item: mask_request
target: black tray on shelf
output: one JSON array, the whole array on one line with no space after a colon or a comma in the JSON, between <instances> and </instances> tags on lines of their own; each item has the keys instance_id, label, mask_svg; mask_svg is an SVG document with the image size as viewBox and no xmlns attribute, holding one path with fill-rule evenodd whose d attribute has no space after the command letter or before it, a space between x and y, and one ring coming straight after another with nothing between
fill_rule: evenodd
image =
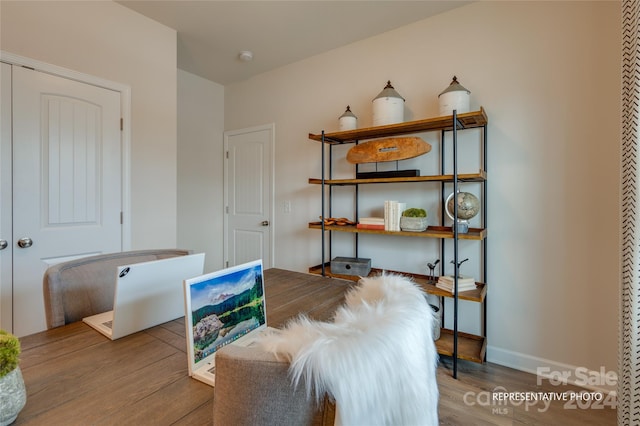
<instances>
[{"instance_id":1,"label":"black tray on shelf","mask_svg":"<svg viewBox=\"0 0 640 426\"><path fill-rule=\"evenodd\" d=\"M379 171L369 172L356 172L356 178L359 179L385 178L402 177L415 177L420 176L420 171L417 169L410 169L406 170Z\"/></svg>"}]
</instances>

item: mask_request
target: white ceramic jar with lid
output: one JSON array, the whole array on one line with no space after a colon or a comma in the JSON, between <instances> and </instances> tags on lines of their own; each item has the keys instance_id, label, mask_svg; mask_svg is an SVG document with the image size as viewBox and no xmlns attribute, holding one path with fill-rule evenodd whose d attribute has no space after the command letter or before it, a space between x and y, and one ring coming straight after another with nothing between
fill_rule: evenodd
<instances>
[{"instance_id":1,"label":"white ceramic jar with lid","mask_svg":"<svg viewBox=\"0 0 640 426\"><path fill-rule=\"evenodd\" d=\"M373 101L373 126L378 126L399 123L404 121L404 103L405 101L392 86L390 80L385 87Z\"/></svg>"},{"instance_id":2,"label":"white ceramic jar with lid","mask_svg":"<svg viewBox=\"0 0 640 426\"><path fill-rule=\"evenodd\" d=\"M339 118L339 131L353 130L357 128L357 118L350 109L350 106L348 105L345 111Z\"/></svg>"},{"instance_id":3,"label":"white ceramic jar with lid","mask_svg":"<svg viewBox=\"0 0 640 426\"><path fill-rule=\"evenodd\" d=\"M452 81L448 87L438 96L439 100L439 106L440 116L445 116L452 115L454 109L457 113L457 114L469 112L470 108L470 91L462 86L457 80L457 76L454 76Z\"/></svg>"}]
</instances>

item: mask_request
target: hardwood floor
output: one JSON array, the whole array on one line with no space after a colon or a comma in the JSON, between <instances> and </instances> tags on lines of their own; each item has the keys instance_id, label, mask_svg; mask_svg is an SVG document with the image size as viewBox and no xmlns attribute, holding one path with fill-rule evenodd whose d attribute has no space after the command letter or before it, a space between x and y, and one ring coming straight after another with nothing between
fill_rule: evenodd
<instances>
[{"instance_id":1,"label":"hardwood floor","mask_svg":"<svg viewBox=\"0 0 640 426\"><path fill-rule=\"evenodd\" d=\"M466 361L459 361L457 380L452 377L452 358L442 356L438 372L438 382L440 394L439 409L440 425L571 425L598 426L617 425L615 399L606 394L594 395L601 401L587 401L583 394L582 400L577 395L588 390L571 385L555 386L545 379L540 379L535 375L490 363L478 364ZM563 398L562 393L566 393L566 400L539 400L519 401L514 399L523 396L546 398ZM497 396L505 396L505 400L496 400Z\"/></svg>"},{"instance_id":2,"label":"hardwood floor","mask_svg":"<svg viewBox=\"0 0 640 426\"><path fill-rule=\"evenodd\" d=\"M559 426L584 425L602 426L617 425L615 401L611 401L608 395L598 395L601 401L576 400L575 395L587 390L572 386L554 386L547 380L541 380L535 375L490 363L479 364L459 359L457 380L452 377L452 357L441 357L438 369L438 382L440 395L439 408L440 424L469 426L482 425L548 425ZM270 324L275 327L280 327L293 311L307 313L310 317L327 321L343 299L344 291L354 283L341 280L329 279L318 276L306 276L298 282L290 279L284 271L274 269L270 271L269 279L283 283L270 291L285 293L289 302L280 305L276 311L271 311L267 305ZM516 401L515 397L540 395L548 397L559 397L566 392L567 400ZM512 398L507 400L494 400L493 394ZM514 392L518 395L506 395ZM315 297L309 298L310 292Z\"/></svg>"},{"instance_id":3,"label":"hardwood floor","mask_svg":"<svg viewBox=\"0 0 640 426\"><path fill-rule=\"evenodd\" d=\"M175 320L112 342L81 322L75 323L22 338L21 367L28 393L27 404L16 421L16 425L30 424L37 425L211 425L214 389L189 377L185 358L186 346L184 318ZM530 401L522 403L513 399L517 395L578 393L580 389L570 386L554 386L545 380L540 383L535 375L489 363L479 364L461 360L458 364L458 379L452 379L452 358L441 357L437 378L440 395L439 414L441 425L565 425L604 426L616 424L616 412L607 401ZM353 282L275 269L265 271L268 323L277 329L301 312L317 320L329 320ZM515 393L510 400L496 400L493 395Z\"/></svg>"}]
</instances>

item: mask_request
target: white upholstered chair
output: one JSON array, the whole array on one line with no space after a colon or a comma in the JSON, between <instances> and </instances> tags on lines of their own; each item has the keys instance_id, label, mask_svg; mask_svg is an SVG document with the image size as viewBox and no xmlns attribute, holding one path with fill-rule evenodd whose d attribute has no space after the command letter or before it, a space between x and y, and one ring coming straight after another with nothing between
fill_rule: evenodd
<instances>
[{"instance_id":1,"label":"white upholstered chair","mask_svg":"<svg viewBox=\"0 0 640 426\"><path fill-rule=\"evenodd\" d=\"M85 317L112 310L113 306L117 267L125 265L191 254L189 250L173 249L152 249L112 253L86 257L52 265L45 272L43 278L43 288L47 328L49 329L80 320Z\"/></svg>"}]
</instances>

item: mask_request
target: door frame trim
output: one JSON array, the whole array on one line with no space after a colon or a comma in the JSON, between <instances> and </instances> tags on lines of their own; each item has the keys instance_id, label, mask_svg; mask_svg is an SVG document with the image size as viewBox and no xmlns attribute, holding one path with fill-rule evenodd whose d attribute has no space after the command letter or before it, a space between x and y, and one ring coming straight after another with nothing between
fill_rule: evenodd
<instances>
[{"instance_id":1,"label":"door frame trim","mask_svg":"<svg viewBox=\"0 0 640 426\"><path fill-rule=\"evenodd\" d=\"M130 169L131 159L131 87L127 85L108 80L55 65L0 50L0 61L18 66L22 66L46 73L118 92L121 97L121 115L123 120L121 133L122 155L121 161L122 177L122 243L122 251L131 250L131 173Z\"/></svg>"},{"instance_id":2,"label":"door frame trim","mask_svg":"<svg viewBox=\"0 0 640 426\"><path fill-rule=\"evenodd\" d=\"M227 210L229 198L228 183L228 159L226 155L228 151L228 137L230 136L265 130L271 131L271 147L270 151L271 163L269 166L270 174L270 195L270 209L269 213L270 217L270 239L269 243L270 257L270 264L263 267L268 268L275 267L275 232L276 228L275 217L275 123L271 123L223 132L223 157L224 161L223 184L223 258L224 268L229 260L228 245L228 236L229 230L228 215Z\"/></svg>"},{"instance_id":3,"label":"door frame trim","mask_svg":"<svg viewBox=\"0 0 640 426\"><path fill-rule=\"evenodd\" d=\"M5 143L3 138L12 139L12 116L13 112L11 106L12 98L5 96L0 99L2 104L0 108L4 116L0 118L1 133L0 138L0 238L10 243L0 253L0 327L9 332L13 332L13 269L12 264L14 247L13 240L13 210L12 206L13 192L12 162L13 156L12 152L13 148L12 143ZM0 70L0 81L2 85L1 92L12 96L12 68L10 64L0 63L1 67L5 67L9 70ZM3 71L9 74L6 80Z\"/></svg>"}]
</instances>

